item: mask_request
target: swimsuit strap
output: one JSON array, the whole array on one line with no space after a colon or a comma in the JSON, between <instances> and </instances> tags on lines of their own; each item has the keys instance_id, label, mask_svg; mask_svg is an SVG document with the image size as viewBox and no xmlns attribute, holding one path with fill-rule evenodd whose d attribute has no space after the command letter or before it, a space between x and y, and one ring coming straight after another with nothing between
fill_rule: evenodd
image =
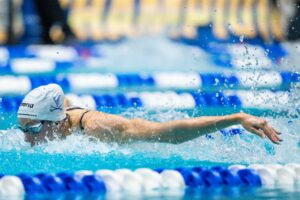
<instances>
[{"instance_id":1,"label":"swimsuit strap","mask_svg":"<svg viewBox=\"0 0 300 200\"><path fill-rule=\"evenodd\" d=\"M90 112L90 110L85 111L82 115L81 115L79 123L80 125L80 129L83 130L84 130L84 128L82 124L82 120L84 116L86 113Z\"/></svg>"},{"instance_id":2,"label":"swimsuit strap","mask_svg":"<svg viewBox=\"0 0 300 200\"><path fill-rule=\"evenodd\" d=\"M78 109L83 109L81 110L85 109L81 107L70 107L65 109L67 110L65 111L70 111Z\"/></svg>"},{"instance_id":3,"label":"swimsuit strap","mask_svg":"<svg viewBox=\"0 0 300 200\"><path fill-rule=\"evenodd\" d=\"M79 121L79 125L81 130L84 130L84 128L82 124L82 121L85 114L91 111L92 110L86 110L81 116ZM66 111L70 111L78 109L84 110L84 108L78 107L70 107L66 109Z\"/></svg>"}]
</instances>

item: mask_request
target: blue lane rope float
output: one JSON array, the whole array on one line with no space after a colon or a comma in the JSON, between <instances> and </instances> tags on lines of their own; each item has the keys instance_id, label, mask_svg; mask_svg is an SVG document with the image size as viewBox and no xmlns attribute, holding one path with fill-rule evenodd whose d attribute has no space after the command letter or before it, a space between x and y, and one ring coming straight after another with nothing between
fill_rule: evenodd
<instances>
[{"instance_id":1,"label":"blue lane rope float","mask_svg":"<svg viewBox=\"0 0 300 200\"><path fill-rule=\"evenodd\" d=\"M109 170L99 170L95 172L84 170L73 173L69 172L55 173L26 174L12 175L5 175L0 178L0 198L9 195L14 195L18 196L28 194L47 194L71 192L72 193L98 193L102 194L115 192L140 193L140 194L152 191L159 191L176 190L183 191L189 188L197 189L198 188L216 188L225 186L228 187L285 187L295 188L300 182L300 164L294 163L284 165L274 164L269 164L263 165L259 164L246 166L240 165L232 165L228 167L219 166L211 167L195 167L191 168L187 167L172 169L158 169L154 170L146 168L140 168L133 171L127 169Z\"/></svg>"},{"instance_id":2,"label":"blue lane rope float","mask_svg":"<svg viewBox=\"0 0 300 200\"><path fill-rule=\"evenodd\" d=\"M88 191L84 184L81 180L80 177L76 176L75 177L73 173L69 173L61 172L63 173L58 173L57 176L63 181L65 185L65 189L68 191L79 192L86 192Z\"/></svg>"},{"instance_id":3,"label":"blue lane rope float","mask_svg":"<svg viewBox=\"0 0 300 200\"><path fill-rule=\"evenodd\" d=\"M6 75L0 76L0 94L24 94L28 92L32 89L39 86L51 83L55 83L61 86L66 91L87 91L109 89L137 87L144 87L165 90L169 89L184 90L192 90L209 88L220 89L250 89L248 88L285 90L289 89L292 83L300 82L300 74L291 72L281 72L269 71L268 73L262 72L241 72L237 74L227 74L215 73L209 74L187 73L159 73L146 75L140 74L102 74L98 73L59 75L31 76L20 76Z\"/></svg>"},{"instance_id":4,"label":"blue lane rope float","mask_svg":"<svg viewBox=\"0 0 300 200\"><path fill-rule=\"evenodd\" d=\"M280 108L288 103L290 93L287 91L280 91L274 92L267 90L262 91L235 91L213 92L175 92L171 91L163 92L151 92L129 93L106 94L100 95L84 95L66 94L67 97L73 105L79 106L90 109L114 108L143 107L149 109L187 109L211 107L220 108L246 108L265 109ZM22 100L23 96L0 96L0 110L6 112L16 111Z\"/></svg>"}]
</instances>

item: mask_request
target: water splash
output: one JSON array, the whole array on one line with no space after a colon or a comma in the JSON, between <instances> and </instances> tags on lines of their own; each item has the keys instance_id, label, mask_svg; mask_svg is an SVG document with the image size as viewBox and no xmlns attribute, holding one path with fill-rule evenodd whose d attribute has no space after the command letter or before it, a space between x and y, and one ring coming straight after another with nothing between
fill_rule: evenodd
<instances>
[{"instance_id":1,"label":"water splash","mask_svg":"<svg viewBox=\"0 0 300 200\"><path fill-rule=\"evenodd\" d=\"M298 118L300 115L300 84L298 83L293 83L291 87L289 97L289 101L287 105L286 104L288 111L288 116L292 118Z\"/></svg>"},{"instance_id":2,"label":"water splash","mask_svg":"<svg viewBox=\"0 0 300 200\"><path fill-rule=\"evenodd\" d=\"M227 164L232 163L241 163L245 164L254 163L279 163L300 162L299 154L300 150L299 146L300 136L296 128L300 126L300 121L282 117L280 118L268 118L271 124L283 133L282 137L285 141L280 145L275 145L267 140L263 140L251 134L247 134L231 136L224 136L218 132L213 134L213 139L208 139L203 137L178 145L170 144L139 142L120 145L115 143L107 144L83 135L79 133L75 133L64 140L55 140L48 143L32 147L24 141L24 137L20 131L14 129L8 130L6 134L0 134L0 150L2 162L0 169L1 173L39 172L42 171L72 171L82 169L88 169L95 170L101 168L110 168L112 169L124 167L132 168L141 167L173 167L180 166L209 165L217 163ZM160 121L164 121L181 118L188 118L187 113L172 110L163 112L146 111L138 110L129 110L121 114L130 118L137 117L146 117L151 120Z\"/></svg>"},{"instance_id":3,"label":"water splash","mask_svg":"<svg viewBox=\"0 0 300 200\"><path fill-rule=\"evenodd\" d=\"M242 35L239 37L239 41L242 42L243 42L245 37L246 36Z\"/></svg>"}]
</instances>

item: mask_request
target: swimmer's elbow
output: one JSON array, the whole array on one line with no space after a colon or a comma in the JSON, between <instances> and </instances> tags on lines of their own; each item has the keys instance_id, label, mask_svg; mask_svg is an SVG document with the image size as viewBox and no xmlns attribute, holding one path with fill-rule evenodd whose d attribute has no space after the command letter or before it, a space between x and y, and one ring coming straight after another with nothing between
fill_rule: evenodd
<instances>
[{"instance_id":1,"label":"swimmer's elbow","mask_svg":"<svg viewBox=\"0 0 300 200\"><path fill-rule=\"evenodd\" d=\"M151 141L155 141L160 136L159 131L159 127L158 129L159 123L146 120L138 118L134 118L136 119L132 119L127 123L126 124L124 131L124 136L129 139L134 140Z\"/></svg>"},{"instance_id":2,"label":"swimmer's elbow","mask_svg":"<svg viewBox=\"0 0 300 200\"><path fill-rule=\"evenodd\" d=\"M137 140L153 142L167 143L174 144L181 144L189 140L185 136L184 131L178 130L174 130L174 127L170 126L170 124L168 123L164 123L154 122L142 119L137 118L130 120L128 124L127 122L124 131L123 138L129 140Z\"/></svg>"}]
</instances>

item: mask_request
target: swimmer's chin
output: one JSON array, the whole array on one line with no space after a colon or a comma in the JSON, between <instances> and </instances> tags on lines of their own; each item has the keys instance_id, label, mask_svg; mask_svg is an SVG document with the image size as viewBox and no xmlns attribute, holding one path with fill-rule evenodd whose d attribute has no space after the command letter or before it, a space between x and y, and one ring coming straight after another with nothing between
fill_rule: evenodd
<instances>
[{"instance_id":1,"label":"swimmer's chin","mask_svg":"<svg viewBox=\"0 0 300 200\"><path fill-rule=\"evenodd\" d=\"M34 146L46 144L53 141L60 141L66 139L55 135L54 135L50 137L46 136L41 138L42 137L26 134L25 135L25 139L24 137L25 142L29 143L31 146L32 147Z\"/></svg>"}]
</instances>

